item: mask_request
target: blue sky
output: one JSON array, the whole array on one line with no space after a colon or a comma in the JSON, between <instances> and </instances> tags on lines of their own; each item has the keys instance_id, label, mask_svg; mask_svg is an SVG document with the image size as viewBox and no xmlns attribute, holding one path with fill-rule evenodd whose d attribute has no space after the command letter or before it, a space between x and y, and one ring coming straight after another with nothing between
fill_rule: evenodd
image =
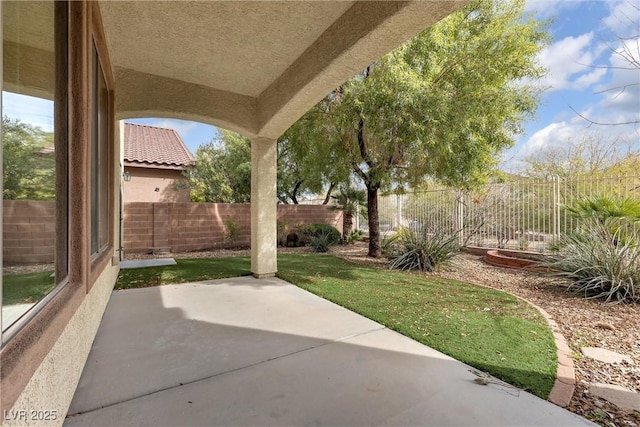
<instances>
[{"instance_id":1,"label":"blue sky","mask_svg":"<svg viewBox=\"0 0 640 427\"><path fill-rule=\"evenodd\" d=\"M545 89L536 117L525 124L525 133L517 137L515 146L503 154L503 169L517 170L521 160L549 147L557 147L586 138L600 138L604 140L616 140L623 144L634 144L640 141L640 125L614 126L595 126L576 115L572 108L593 121L607 123L640 120L640 71L622 69L625 64L614 51L621 49L620 37L631 37L626 42L636 60L640 61L640 0L527 0L526 9L540 19L553 19L550 29L553 41L540 53L538 60L550 70L541 84ZM132 120L128 122L172 128L176 130L194 154L199 145L214 140L218 135L216 128L200 123L169 119L146 118ZM51 108L46 101L23 100L27 97L3 93L3 113L14 117L12 108L22 111L21 118L48 130L52 127ZM29 106L23 109L25 101Z\"/></svg>"},{"instance_id":2,"label":"blue sky","mask_svg":"<svg viewBox=\"0 0 640 427\"><path fill-rule=\"evenodd\" d=\"M541 84L546 88L536 118L526 124L526 133L517 138L515 147L504 154L504 167L517 170L520 161L548 147L558 147L571 142L578 142L586 138L599 138L605 141L617 140L621 145L637 144L640 139L640 125L602 126L593 125L578 116L573 109L596 123L618 123L640 120L640 69L621 69L629 67L616 52L622 48L620 37L630 38L625 42L636 61L640 61L640 0L527 0L526 9L540 19L553 19L550 29L553 40L539 55L539 61L549 69L548 74Z\"/></svg>"}]
</instances>

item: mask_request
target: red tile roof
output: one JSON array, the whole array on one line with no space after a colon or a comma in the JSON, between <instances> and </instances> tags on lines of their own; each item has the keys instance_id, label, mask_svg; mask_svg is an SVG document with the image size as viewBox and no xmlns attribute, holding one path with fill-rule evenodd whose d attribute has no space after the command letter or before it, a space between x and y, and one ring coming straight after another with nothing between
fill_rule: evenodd
<instances>
[{"instance_id":1,"label":"red tile roof","mask_svg":"<svg viewBox=\"0 0 640 427\"><path fill-rule=\"evenodd\" d=\"M124 148L124 156L125 164L129 166L151 167L168 169L184 169L194 162L194 158L185 145L176 131L172 129L163 128L151 126L125 123Z\"/></svg>"}]
</instances>

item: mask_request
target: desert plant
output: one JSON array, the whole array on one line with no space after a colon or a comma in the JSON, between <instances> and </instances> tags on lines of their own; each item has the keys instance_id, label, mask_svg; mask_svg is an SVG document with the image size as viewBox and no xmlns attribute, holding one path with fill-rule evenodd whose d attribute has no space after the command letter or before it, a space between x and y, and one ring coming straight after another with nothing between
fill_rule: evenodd
<instances>
[{"instance_id":1,"label":"desert plant","mask_svg":"<svg viewBox=\"0 0 640 427\"><path fill-rule=\"evenodd\" d=\"M388 258L392 255L395 246L399 238L398 232L393 234L383 234L381 241L381 251L382 255Z\"/></svg>"},{"instance_id":2,"label":"desert plant","mask_svg":"<svg viewBox=\"0 0 640 427\"><path fill-rule=\"evenodd\" d=\"M240 227L236 221L232 219L229 219L224 222L225 234L225 241L230 244L236 244Z\"/></svg>"},{"instance_id":3,"label":"desert plant","mask_svg":"<svg viewBox=\"0 0 640 427\"><path fill-rule=\"evenodd\" d=\"M286 245L286 240L287 236L289 233L289 224L288 222L284 220L278 219L277 222L277 240L279 245L284 246Z\"/></svg>"},{"instance_id":4,"label":"desert plant","mask_svg":"<svg viewBox=\"0 0 640 427\"><path fill-rule=\"evenodd\" d=\"M314 252L327 252L331 246L337 242L331 232L324 230L319 230L311 239L310 244Z\"/></svg>"},{"instance_id":5,"label":"desert plant","mask_svg":"<svg viewBox=\"0 0 640 427\"><path fill-rule=\"evenodd\" d=\"M322 234L325 234L329 237L326 237L331 245L335 244L339 242L341 238L339 231L334 227L328 224L320 223L316 223L314 224L308 224L300 225L297 230L300 236L300 242L306 245L311 244L314 238Z\"/></svg>"},{"instance_id":6,"label":"desert plant","mask_svg":"<svg viewBox=\"0 0 640 427\"><path fill-rule=\"evenodd\" d=\"M345 243L352 231L354 215L366 213L365 204L366 206L366 191L352 187L346 187L342 186L337 194L330 196L337 203L332 208L343 212L343 232L342 239Z\"/></svg>"},{"instance_id":7,"label":"desert plant","mask_svg":"<svg viewBox=\"0 0 640 427\"><path fill-rule=\"evenodd\" d=\"M361 230L354 230L343 240L345 244L353 244L356 242L361 240L363 236L363 231Z\"/></svg>"},{"instance_id":8,"label":"desert plant","mask_svg":"<svg viewBox=\"0 0 640 427\"><path fill-rule=\"evenodd\" d=\"M555 275L569 279L571 283L568 287L568 291L589 298L602 298L608 303L640 301L640 239L637 233L629 233L629 223L621 218L608 218L604 219L594 216L585 219L582 227L573 233L561 236L558 242L558 251L547 265L555 270Z\"/></svg>"},{"instance_id":9,"label":"desert plant","mask_svg":"<svg viewBox=\"0 0 640 427\"><path fill-rule=\"evenodd\" d=\"M604 221L608 218L624 218L632 222L636 222L640 221L640 201L632 198L621 198L602 195L590 197L574 201L575 206L565 206L565 209L574 216L583 219L596 218L600 221Z\"/></svg>"},{"instance_id":10,"label":"desert plant","mask_svg":"<svg viewBox=\"0 0 640 427\"><path fill-rule=\"evenodd\" d=\"M417 231L406 229L401 229L397 236L397 240L392 246L393 248L389 257L390 269L409 270L433 271L440 265L449 260L459 252L459 239L457 234L437 233L428 233L424 231Z\"/></svg>"}]
</instances>

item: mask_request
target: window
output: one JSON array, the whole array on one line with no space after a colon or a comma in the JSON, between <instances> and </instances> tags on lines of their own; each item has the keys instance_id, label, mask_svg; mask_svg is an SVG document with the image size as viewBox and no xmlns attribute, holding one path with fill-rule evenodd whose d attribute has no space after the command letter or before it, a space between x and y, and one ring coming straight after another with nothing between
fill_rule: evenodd
<instances>
[{"instance_id":1,"label":"window","mask_svg":"<svg viewBox=\"0 0 640 427\"><path fill-rule=\"evenodd\" d=\"M68 217L67 213L68 149L67 126L67 56L68 20L67 3L51 1L35 2L2 2L3 55L2 104L3 207L2 214L3 231L2 236L3 259L1 327L3 343L12 336L66 283L68 270Z\"/></svg>"},{"instance_id":2,"label":"window","mask_svg":"<svg viewBox=\"0 0 640 427\"><path fill-rule=\"evenodd\" d=\"M109 173L110 169L109 142L109 95L105 78L96 47L94 45L93 52L93 126L91 158L91 254L102 252L109 243Z\"/></svg>"}]
</instances>

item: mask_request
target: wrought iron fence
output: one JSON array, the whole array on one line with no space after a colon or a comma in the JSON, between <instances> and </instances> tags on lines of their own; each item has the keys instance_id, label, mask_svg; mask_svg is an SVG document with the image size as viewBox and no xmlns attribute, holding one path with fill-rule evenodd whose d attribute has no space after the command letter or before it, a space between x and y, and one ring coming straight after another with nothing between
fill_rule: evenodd
<instances>
[{"instance_id":1,"label":"wrought iron fence","mask_svg":"<svg viewBox=\"0 0 640 427\"><path fill-rule=\"evenodd\" d=\"M491 184L469 194L448 188L397 195L380 196L378 201L381 233L393 233L400 227L421 230L430 233L459 233L462 245L489 248L504 248L542 252L548 251L554 240L562 233L570 232L579 226L579 220L565 208L575 206L576 201L589 197L601 196L640 199L640 176L636 175L620 176L595 176L572 178L526 179L497 184ZM360 224L363 229L367 222L361 219Z\"/></svg>"}]
</instances>

